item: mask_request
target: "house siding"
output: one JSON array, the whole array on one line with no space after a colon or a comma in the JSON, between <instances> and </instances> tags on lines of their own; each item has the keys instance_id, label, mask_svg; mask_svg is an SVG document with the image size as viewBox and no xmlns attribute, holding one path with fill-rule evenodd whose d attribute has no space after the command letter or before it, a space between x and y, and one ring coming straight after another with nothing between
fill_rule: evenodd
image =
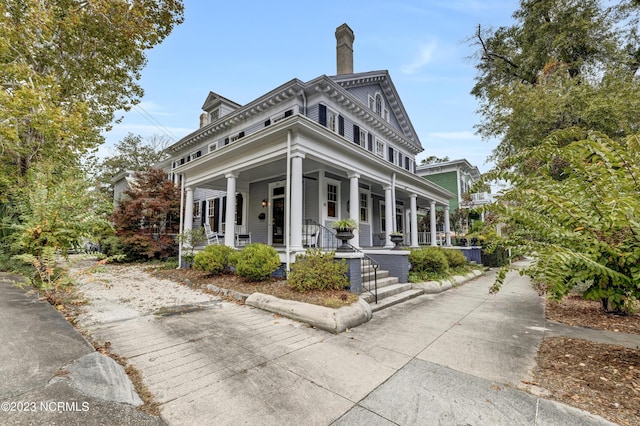
<instances>
[{"instance_id":1,"label":"house siding","mask_svg":"<svg viewBox=\"0 0 640 426\"><path fill-rule=\"evenodd\" d=\"M458 189L458 185L457 172L455 171L423 176L426 179L454 193L459 195ZM456 198L452 198L449 202L450 210L453 211L459 207L459 201L457 196Z\"/></svg>"},{"instance_id":2,"label":"house siding","mask_svg":"<svg viewBox=\"0 0 640 426\"><path fill-rule=\"evenodd\" d=\"M351 88L347 88L347 91L355 97L361 102L368 108L368 102L369 96L374 96L376 92L381 93L384 99L385 107L389 112L389 123L397 130L402 134L401 128L391 108L388 100L384 94L380 85L378 84L372 84L374 85L369 85Z\"/></svg>"}]
</instances>

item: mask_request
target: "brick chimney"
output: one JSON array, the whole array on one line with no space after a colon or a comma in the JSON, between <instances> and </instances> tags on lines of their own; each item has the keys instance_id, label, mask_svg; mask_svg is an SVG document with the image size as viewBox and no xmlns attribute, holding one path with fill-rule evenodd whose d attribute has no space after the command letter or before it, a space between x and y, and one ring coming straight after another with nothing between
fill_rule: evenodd
<instances>
[{"instance_id":1,"label":"brick chimney","mask_svg":"<svg viewBox=\"0 0 640 426\"><path fill-rule=\"evenodd\" d=\"M336 29L335 34L337 44L336 48L337 58L337 75L346 74L353 74L353 44L355 37L353 31L346 23L344 23Z\"/></svg>"}]
</instances>

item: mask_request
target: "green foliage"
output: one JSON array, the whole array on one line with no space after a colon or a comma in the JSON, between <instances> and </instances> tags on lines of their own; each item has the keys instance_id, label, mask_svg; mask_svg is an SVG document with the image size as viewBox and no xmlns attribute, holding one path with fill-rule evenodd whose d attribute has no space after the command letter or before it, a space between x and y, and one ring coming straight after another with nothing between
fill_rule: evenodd
<instances>
[{"instance_id":1,"label":"green foliage","mask_svg":"<svg viewBox=\"0 0 640 426\"><path fill-rule=\"evenodd\" d=\"M589 299L604 299L613 310L623 310L629 301L640 298L640 197L640 136L632 136L618 142L600 133L590 132L585 139L579 139L584 133L577 128L554 133L538 147L509 159L514 164L523 164L526 159L538 165L524 174L515 168L509 171L496 170L486 175L486 180L497 179L508 182L511 186L492 208L498 219L506 224L510 232L504 243L505 248L511 248L514 255L532 255L535 259L533 265L524 271L536 281L543 284L552 298L561 299L575 287L590 283L584 294ZM555 164L557 158L562 158L567 164L559 180ZM503 281L499 277L493 289L498 290Z\"/></svg>"},{"instance_id":2,"label":"green foliage","mask_svg":"<svg viewBox=\"0 0 640 426\"><path fill-rule=\"evenodd\" d=\"M287 285L299 291L316 290L339 290L349 286L350 284L346 275L348 268L345 260L335 261L335 252L323 252L318 249L307 250L305 255L298 255L287 280Z\"/></svg>"},{"instance_id":3,"label":"green foliage","mask_svg":"<svg viewBox=\"0 0 640 426\"><path fill-rule=\"evenodd\" d=\"M340 230L345 230L349 229L350 230L356 229L358 228L358 224L355 220L348 218L343 219L337 220L331 223L332 228Z\"/></svg>"},{"instance_id":4,"label":"green foliage","mask_svg":"<svg viewBox=\"0 0 640 426\"><path fill-rule=\"evenodd\" d=\"M411 271L418 279L425 279L431 275L435 275L444 273L450 268L443 248L438 247L427 247L423 248L410 250L409 261L411 265Z\"/></svg>"},{"instance_id":5,"label":"green foliage","mask_svg":"<svg viewBox=\"0 0 640 426\"><path fill-rule=\"evenodd\" d=\"M65 270L58 265L56 259L56 250L52 247L45 247L38 256L30 254L22 254L14 256L14 258L30 265L34 268L34 274L31 280L31 284L41 290L48 291L54 290L60 287L64 287L72 284L72 281Z\"/></svg>"},{"instance_id":6,"label":"green foliage","mask_svg":"<svg viewBox=\"0 0 640 426\"><path fill-rule=\"evenodd\" d=\"M237 275L243 277L247 278L252 281L264 281L270 279L271 275L279 268L281 264L279 256L277 252L273 247L259 243L253 243L248 245L240 251L236 253L232 256L231 263L235 266Z\"/></svg>"},{"instance_id":7,"label":"green foliage","mask_svg":"<svg viewBox=\"0 0 640 426\"><path fill-rule=\"evenodd\" d=\"M183 4L177 0L133 2L123 0L61 1L43 0L6 0L0 3L0 73L2 84L0 95L0 136L3 148L0 152L0 194L5 194L8 187L13 190L21 184L21 179L35 165L44 160L55 163L62 167L77 162L79 156L96 148L104 140L100 133L109 127L117 110L127 110L140 101L144 90L136 83L147 60L144 51L162 42L176 25L183 21Z\"/></svg>"},{"instance_id":8,"label":"green foliage","mask_svg":"<svg viewBox=\"0 0 640 426\"><path fill-rule=\"evenodd\" d=\"M586 130L596 130L619 138L637 132L637 118L640 114L640 86L635 76L638 70L640 47L637 30L638 6L629 7L629 2L600 2L596 0L575 1L571 0L520 1L520 9L514 13L515 25L484 32L479 26L474 39L478 47L476 68L479 72L472 94L478 99L482 122L476 127L483 138L501 140L493 154L494 159L502 160L525 149L537 146L553 131L577 126Z\"/></svg>"},{"instance_id":9,"label":"green foliage","mask_svg":"<svg viewBox=\"0 0 640 426\"><path fill-rule=\"evenodd\" d=\"M38 171L30 171L26 177L28 185L20 191L14 205L16 219L10 226L13 232L9 237L12 242L12 252L18 254L31 254L38 258L42 257L44 249L49 248L61 251L65 256L71 248L78 248L83 237L90 237L94 234L110 228L110 223L93 213L92 198L83 196L89 193L90 189L85 181L75 175L62 172L52 173L44 168Z\"/></svg>"},{"instance_id":10,"label":"green foliage","mask_svg":"<svg viewBox=\"0 0 640 426\"><path fill-rule=\"evenodd\" d=\"M101 249L101 253L106 257L120 255L124 255L124 246L121 241L117 236L111 236L101 241L100 247Z\"/></svg>"},{"instance_id":11,"label":"green foliage","mask_svg":"<svg viewBox=\"0 0 640 426\"><path fill-rule=\"evenodd\" d=\"M207 245L204 250L196 254L193 260L193 267L196 269L208 272L212 274L219 274L227 271L231 263L231 259L235 251L233 248L223 245Z\"/></svg>"},{"instance_id":12,"label":"green foliage","mask_svg":"<svg viewBox=\"0 0 640 426\"><path fill-rule=\"evenodd\" d=\"M444 249L443 251L445 256L447 260L448 266L452 268L458 268L466 265L467 263L466 257L464 255L460 250L456 249Z\"/></svg>"}]
</instances>

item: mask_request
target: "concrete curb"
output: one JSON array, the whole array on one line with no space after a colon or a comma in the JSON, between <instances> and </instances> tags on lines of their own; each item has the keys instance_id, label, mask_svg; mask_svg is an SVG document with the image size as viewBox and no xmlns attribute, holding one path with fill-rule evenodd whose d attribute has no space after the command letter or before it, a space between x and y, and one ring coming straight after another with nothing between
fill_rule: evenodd
<instances>
[{"instance_id":1,"label":"concrete curb","mask_svg":"<svg viewBox=\"0 0 640 426\"><path fill-rule=\"evenodd\" d=\"M307 323L318 328L334 333L339 333L367 322L372 318L372 313L370 305L361 299L349 306L343 307L336 309L295 301L280 299L276 297L260 293L253 293L245 300L245 304L254 307L271 312L276 313L288 318Z\"/></svg>"},{"instance_id":2,"label":"concrete curb","mask_svg":"<svg viewBox=\"0 0 640 426\"><path fill-rule=\"evenodd\" d=\"M453 277L449 280L441 282L435 281L431 281L419 283L414 283L413 288L419 289L423 289L425 294L435 294L443 292L451 289L452 288L457 287L466 282L474 279L484 274L484 271L475 270L463 276L458 275Z\"/></svg>"}]
</instances>

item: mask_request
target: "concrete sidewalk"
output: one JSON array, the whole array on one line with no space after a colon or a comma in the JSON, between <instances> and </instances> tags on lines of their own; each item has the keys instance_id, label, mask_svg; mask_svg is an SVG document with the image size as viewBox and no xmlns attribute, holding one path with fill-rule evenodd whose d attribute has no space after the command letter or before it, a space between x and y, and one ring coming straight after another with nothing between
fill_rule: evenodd
<instances>
[{"instance_id":1,"label":"concrete sidewalk","mask_svg":"<svg viewBox=\"0 0 640 426\"><path fill-rule=\"evenodd\" d=\"M539 343L546 334L543 299L532 290L527 279L510 273L501 292L494 296L487 294L494 277L492 273L438 295L425 295L374 314L372 321L337 336L251 307L222 302L217 308L175 315L151 315L90 325L93 339L111 342L112 351L127 358L142 373L145 383L161 405L163 421L171 425L247 424L266 425L330 425L391 424L410 425L433 424L516 425L610 424L599 417L525 392ZM2 399L46 398L47 382L59 367L92 350L86 343L52 308L2 284L0 288L0 318L4 324L14 322L0 337L16 342L14 350L2 350ZM84 413L74 413L63 421L68 424L124 424L155 420L135 416L128 411L104 416L98 404L91 402L97 417L81 417ZM29 332L45 310L48 321L56 322L55 330L31 336ZM6 372L5 363L21 365L19 353L29 353L32 347L48 353L36 353L26 366ZM25 419L16 413L0 414L0 425ZM20 303L5 303L5 294Z\"/></svg>"},{"instance_id":2,"label":"concrete sidewalk","mask_svg":"<svg viewBox=\"0 0 640 426\"><path fill-rule=\"evenodd\" d=\"M157 425L164 424L159 418L147 415L136 409L133 405L116 401L115 393L123 389L127 392L126 376L120 366L110 359L97 353L91 345L48 302L38 300L37 296L13 285L21 279L7 274L0 273L0 395L0 425L42 425L46 424L83 425ZM83 374L83 368L88 369L89 375Z\"/></svg>"}]
</instances>

